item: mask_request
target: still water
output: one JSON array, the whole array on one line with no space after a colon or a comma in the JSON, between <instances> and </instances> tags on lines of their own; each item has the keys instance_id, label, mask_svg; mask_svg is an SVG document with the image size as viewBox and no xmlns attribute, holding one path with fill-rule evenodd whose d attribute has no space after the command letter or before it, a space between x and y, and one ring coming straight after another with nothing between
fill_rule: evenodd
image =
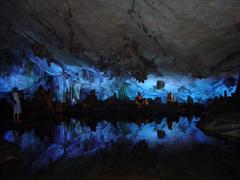
<instances>
[{"instance_id":1,"label":"still water","mask_svg":"<svg viewBox=\"0 0 240 180\"><path fill-rule=\"evenodd\" d=\"M196 125L199 120L198 118L189 119L182 116L178 121L170 121L165 118L157 122L156 121L150 122L126 122L122 121L116 122L101 121L96 123L95 127L90 126L84 122L76 119L72 119L68 122L61 122L45 128L44 133L39 133L38 128L20 132L16 130L10 130L5 132L4 135L5 140L16 144L24 154L32 158L31 170L36 171L47 166L49 162L54 162L62 158L71 158L88 155L95 154L99 151L105 149L110 149L113 144L122 141L128 141L133 146L142 141L146 142L151 149L157 146L163 146L162 151L170 151L183 148L190 148L195 145L200 144L212 144L218 142L218 141L204 134L201 130L196 127Z\"/></svg>"}]
</instances>

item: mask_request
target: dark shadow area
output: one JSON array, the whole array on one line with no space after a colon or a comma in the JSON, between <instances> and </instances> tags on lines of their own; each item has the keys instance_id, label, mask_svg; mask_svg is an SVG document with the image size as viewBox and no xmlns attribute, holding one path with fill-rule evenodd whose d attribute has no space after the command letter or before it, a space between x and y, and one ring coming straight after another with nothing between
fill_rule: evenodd
<instances>
[{"instance_id":1,"label":"dark shadow area","mask_svg":"<svg viewBox=\"0 0 240 180\"><path fill-rule=\"evenodd\" d=\"M15 125L15 127L1 128L1 137L13 142L12 144L1 139L1 160L1 177L12 179L97 179L174 179L208 179L240 179L239 168L240 157L237 144L230 141L223 141L219 139L210 138L202 133L196 126L199 122L198 118L175 117L161 118L157 117L147 120L144 118L129 121L124 119L120 121L116 119L108 120L97 120L89 116L88 119L78 120L74 118L68 119L63 122L56 119L48 119L46 124L34 124L33 126Z\"/></svg>"}]
</instances>

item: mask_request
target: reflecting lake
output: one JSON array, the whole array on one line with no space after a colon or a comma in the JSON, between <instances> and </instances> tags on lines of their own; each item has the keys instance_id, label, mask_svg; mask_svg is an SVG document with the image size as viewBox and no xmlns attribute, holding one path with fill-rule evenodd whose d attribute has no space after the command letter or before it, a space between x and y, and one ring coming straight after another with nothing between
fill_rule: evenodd
<instances>
[{"instance_id":1,"label":"reflecting lake","mask_svg":"<svg viewBox=\"0 0 240 180\"><path fill-rule=\"evenodd\" d=\"M190 119L181 116L177 121L172 121L168 119L164 118L156 122L140 121L135 122L117 121L113 122L105 121L101 121L97 122L93 125L73 118L67 122L61 122L50 124L44 127L25 130L9 130L4 133L4 139L12 143L15 143L27 157L28 166L30 166L31 172L35 172L49 165L49 162L54 162L61 159L68 159L93 155L101 151L110 150L114 144L121 142L127 142L128 149L130 149L140 143L144 143L151 149L161 147L161 153L168 152L173 152L184 149L190 149L194 146L220 144L224 143L220 141L207 136L196 126L199 119L194 117Z\"/></svg>"}]
</instances>

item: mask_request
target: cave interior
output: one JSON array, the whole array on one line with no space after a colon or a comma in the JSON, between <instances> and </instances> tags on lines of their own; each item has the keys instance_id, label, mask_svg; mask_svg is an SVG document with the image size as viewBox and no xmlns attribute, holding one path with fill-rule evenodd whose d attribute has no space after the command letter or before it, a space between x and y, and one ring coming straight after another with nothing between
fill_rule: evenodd
<instances>
[{"instance_id":1,"label":"cave interior","mask_svg":"<svg viewBox=\"0 0 240 180\"><path fill-rule=\"evenodd\" d=\"M79 0L18 0L0 1L0 152L0 178L24 179L28 178L39 179L191 179L240 179L240 105L240 0L213 0L209 1L191 0L93 0L89 1Z\"/></svg>"}]
</instances>

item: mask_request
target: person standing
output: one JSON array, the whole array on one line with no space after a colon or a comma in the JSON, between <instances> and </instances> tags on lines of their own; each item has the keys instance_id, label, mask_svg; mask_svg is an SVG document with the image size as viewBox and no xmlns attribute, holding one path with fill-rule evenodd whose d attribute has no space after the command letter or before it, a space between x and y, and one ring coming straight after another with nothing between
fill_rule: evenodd
<instances>
[{"instance_id":1,"label":"person standing","mask_svg":"<svg viewBox=\"0 0 240 180\"><path fill-rule=\"evenodd\" d=\"M140 92L138 92L136 97L135 98L135 103L140 106L141 105L142 105L143 100L142 96Z\"/></svg>"},{"instance_id":2,"label":"person standing","mask_svg":"<svg viewBox=\"0 0 240 180\"><path fill-rule=\"evenodd\" d=\"M167 103L169 104L173 104L174 102L174 97L171 91L169 94L168 92L167 99Z\"/></svg>"},{"instance_id":3,"label":"person standing","mask_svg":"<svg viewBox=\"0 0 240 180\"><path fill-rule=\"evenodd\" d=\"M20 119L20 115L22 112L20 99L20 95L18 91L18 88L14 87L16 88L13 88L12 93L12 97L14 102L13 103L13 118L14 122L21 123Z\"/></svg>"}]
</instances>

